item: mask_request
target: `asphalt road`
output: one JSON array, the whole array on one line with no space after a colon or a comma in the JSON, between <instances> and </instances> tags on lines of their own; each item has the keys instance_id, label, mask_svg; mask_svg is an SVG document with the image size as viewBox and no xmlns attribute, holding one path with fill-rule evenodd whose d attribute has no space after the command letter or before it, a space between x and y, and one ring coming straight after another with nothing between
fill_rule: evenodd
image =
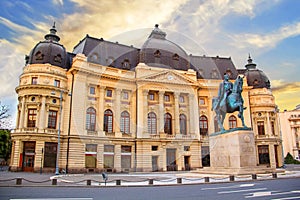
<instances>
[{"instance_id":1,"label":"asphalt road","mask_svg":"<svg viewBox=\"0 0 300 200\"><path fill-rule=\"evenodd\" d=\"M260 181L224 183L189 185L163 186L130 187L50 187L24 187L20 186L16 187L0 187L0 199L3 200L21 199L50 200L99 200L105 199L114 200L161 200L172 199L197 200L202 199L211 200L231 200L252 199L257 200L274 199L279 199L283 200L290 199L300 199L300 178L288 178L286 179L276 179Z\"/></svg>"}]
</instances>

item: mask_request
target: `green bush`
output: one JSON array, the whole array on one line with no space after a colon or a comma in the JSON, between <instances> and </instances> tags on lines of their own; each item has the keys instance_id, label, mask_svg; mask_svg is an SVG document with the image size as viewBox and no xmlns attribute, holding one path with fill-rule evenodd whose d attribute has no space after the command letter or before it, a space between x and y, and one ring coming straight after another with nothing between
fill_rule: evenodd
<instances>
[{"instance_id":1,"label":"green bush","mask_svg":"<svg viewBox=\"0 0 300 200\"><path fill-rule=\"evenodd\" d=\"M291 155L289 152L285 158L284 162L286 163L284 164L300 164L300 161L294 159L292 155Z\"/></svg>"}]
</instances>

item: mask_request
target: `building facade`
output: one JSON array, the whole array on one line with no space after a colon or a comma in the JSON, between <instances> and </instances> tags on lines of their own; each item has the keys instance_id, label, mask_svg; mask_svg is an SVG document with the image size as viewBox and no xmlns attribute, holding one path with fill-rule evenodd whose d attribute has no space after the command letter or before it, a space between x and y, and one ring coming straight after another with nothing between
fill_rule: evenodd
<instances>
[{"instance_id":1,"label":"building facade","mask_svg":"<svg viewBox=\"0 0 300 200\"><path fill-rule=\"evenodd\" d=\"M270 83L266 75L257 68L250 57L244 69L237 69L230 58L187 55L181 47L166 38L166 34L156 25L141 49L87 36L74 47L73 52L67 52L62 44L54 26L50 29L50 33L45 35L45 40L37 44L26 58L26 62L16 91L18 95L18 114L16 128L11 135L13 143L10 167L11 171L54 171L56 166L69 172L88 172L109 171L113 172L190 170L209 166L209 135L218 131L215 113L211 111L213 97L217 96L219 85L222 81L224 72L229 74L232 81L239 75L244 76L243 98L246 109L244 114L246 125L253 128L256 139L257 165L275 168L282 165L282 142L279 132L279 124L275 101L270 89ZM236 112L227 116L223 124L226 129L240 127L241 123Z\"/></svg>"},{"instance_id":2,"label":"building facade","mask_svg":"<svg viewBox=\"0 0 300 200\"><path fill-rule=\"evenodd\" d=\"M295 159L299 160L300 158L300 145L299 147L300 139L300 105L298 105L294 110L281 112L279 113L281 128L283 143L283 148L284 158L289 152Z\"/></svg>"}]
</instances>

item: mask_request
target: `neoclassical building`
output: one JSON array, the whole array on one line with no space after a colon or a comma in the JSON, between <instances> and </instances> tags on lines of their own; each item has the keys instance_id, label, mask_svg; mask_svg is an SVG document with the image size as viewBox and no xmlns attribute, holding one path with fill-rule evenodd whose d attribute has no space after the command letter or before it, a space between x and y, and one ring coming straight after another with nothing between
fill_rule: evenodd
<instances>
[{"instance_id":1,"label":"neoclassical building","mask_svg":"<svg viewBox=\"0 0 300 200\"><path fill-rule=\"evenodd\" d=\"M289 152L295 159L299 160L300 158L300 104L298 105L297 105L295 109L290 111L284 110L285 111L279 113L280 122L282 135L283 143L283 148L284 158Z\"/></svg>"},{"instance_id":2,"label":"neoclassical building","mask_svg":"<svg viewBox=\"0 0 300 200\"><path fill-rule=\"evenodd\" d=\"M271 92L269 79L261 70L257 69L250 56L244 69L237 69L230 58L188 55L179 45L167 39L166 34L156 25L142 46L138 48L108 41L86 35L74 48L72 52L68 52L60 42L54 26L50 29L50 33L45 35L45 40L37 43L28 56L16 91L18 95L18 113L16 127L12 134L13 143L10 167L11 171L54 171L58 160L58 169L65 169L69 172L90 172L167 171L196 169L209 166L209 135L218 131L215 115L211 110L213 97L217 96L218 88L224 73L228 73L232 81L239 75L244 76L243 94L245 110L244 115L247 126L252 127L255 135L257 166L275 168L282 165L282 142L279 130L279 124L274 97ZM226 116L224 125L226 129L242 126L236 112Z\"/></svg>"}]
</instances>

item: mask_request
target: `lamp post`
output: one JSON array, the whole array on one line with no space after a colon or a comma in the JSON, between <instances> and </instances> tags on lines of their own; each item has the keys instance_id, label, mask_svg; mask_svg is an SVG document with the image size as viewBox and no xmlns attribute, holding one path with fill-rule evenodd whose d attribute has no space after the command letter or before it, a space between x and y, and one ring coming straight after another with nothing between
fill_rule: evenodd
<instances>
[{"instance_id":1,"label":"lamp post","mask_svg":"<svg viewBox=\"0 0 300 200\"><path fill-rule=\"evenodd\" d=\"M57 149L56 164L56 169L55 174L58 175L59 175L59 166L58 162L59 163L60 147L60 138L61 126L62 110L62 98L63 100L62 96L63 92L61 89L60 94L60 98L59 113L58 129L58 140Z\"/></svg>"}]
</instances>

